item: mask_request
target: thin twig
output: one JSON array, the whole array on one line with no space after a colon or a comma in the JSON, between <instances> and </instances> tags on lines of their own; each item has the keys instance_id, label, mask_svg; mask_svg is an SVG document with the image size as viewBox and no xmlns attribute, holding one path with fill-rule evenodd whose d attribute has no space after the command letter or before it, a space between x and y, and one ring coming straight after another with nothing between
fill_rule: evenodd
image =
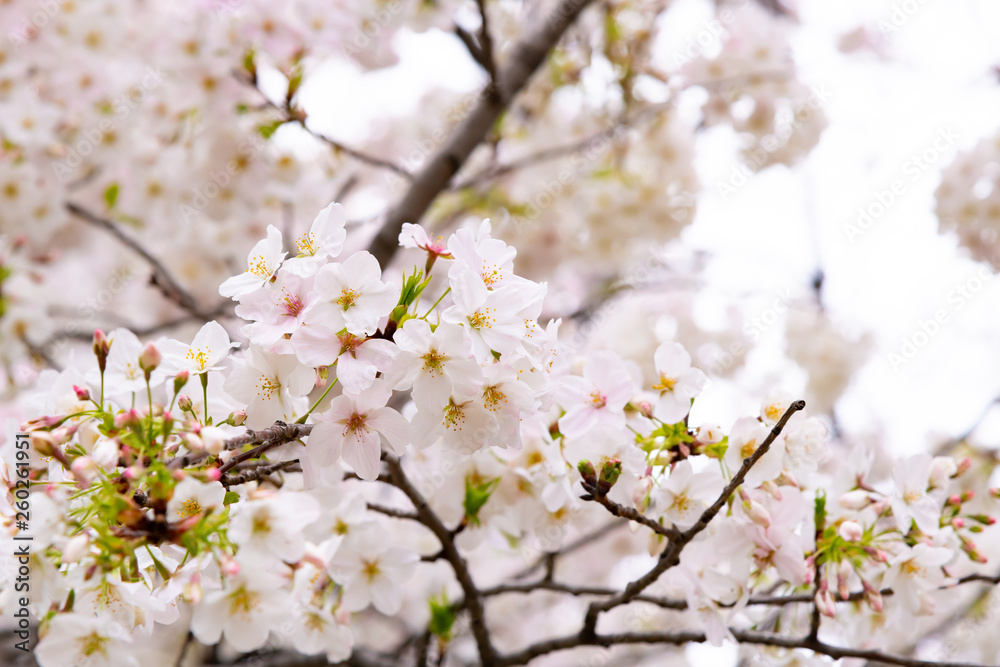
<instances>
[{"instance_id":1,"label":"thin twig","mask_svg":"<svg viewBox=\"0 0 1000 667\"><path fill-rule=\"evenodd\" d=\"M202 310L192 295L182 287L161 262L148 251L137 241L123 231L117 224L71 202L65 204L68 211L80 219L94 226L105 230L144 259L152 269L151 283L158 288L165 297L193 315L199 316L206 320L213 319L209 314Z\"/></svg>"},{"instance_id":2,"label":"thin twig","mask_svg":"<svg viewBox=\"0 0 1000 667\"><path fill-rule=\"evenodd\" d=\"M475 639L483 667L494 667L497 657L485 621L485 610L481 595L472 578L465 560L458 550L451 533L406 476L399 459L393 456L386 456L385 458L393 485L400 489L412 502L421 523L431 530L441 543L444 558L450 563L465 596L465 606L469 613L472 633Z\"/></svg>"},{"instance_id":3,"label":"thin twig","mask_svg":"<svg viewBox=\"0 0 1000 667\"><path fill-rule=\"evenodd\" d=\"M745 459L741 467L713 504L704 511L692 527L669 540L667 546L654 567L641 577L629 583L619 595L600 603L591 603L586 614L580 636L589 637L594 636L598 615L632 600L662 575L666 571L679 563L681 552L699 533L703 531L727 503L730 497L743 482L753 465L765 455L792 415L805 408L805 402L800 400L792 403L765 439L749 458Z\"/></svg>"},{"instance_id":4,"label":"thin twig","mask_svg":"<svg viewBox=\"0 0 1000 667\"><path fill-rule=\"evenodd\" d=\"M589 4L591 0L562 0L547 20L538 21L513 49L505 67L497 73L496 81L489 83L483 91L477 104L436 154L428 160L425 167L414 177L412 185L403 197L389 212L379 231L368 248L383 267L387 266L398 250L398 237L404 222L417 223L492 128L503 111L525 85L582 10Z\"/></svg>"}]
</instances>

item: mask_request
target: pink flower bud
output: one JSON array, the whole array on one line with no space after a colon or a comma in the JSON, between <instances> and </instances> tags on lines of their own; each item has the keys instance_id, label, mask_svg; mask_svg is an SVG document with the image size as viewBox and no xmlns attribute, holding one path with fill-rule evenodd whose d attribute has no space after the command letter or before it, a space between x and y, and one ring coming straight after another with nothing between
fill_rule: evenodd
<instances>
[{"instance_id":1,"label":"pink flower bud","mask_svg":"<svg viewBox=\"0 0 1000 667\"><path fill-rule=\"evenodd\" d=\"M838 593L842 600L846 600L850 597L849 580L852 569L850 562L845 560L839 564L837 575Z\"/></svg>"},{"instance_id":2,"label":"pink flower bud","mask_svg":"<svg viewBox=\"0 0 1000 667\"><path fill-rule=\"evenodd\" d=\"M73 461L71 465L71 470L77 481L77 485L82 489L87 489L98 474L98 467L88 456L80 456Z\"/></svg>"},{"instance_id":3,"label":"pink flower bud","mask_svg":"<svg viewBox=\"0 0 1000 667\"><path fill-rule=\"evenodd\" d=\"M889 508L891 504L891 500L888 498L883 498L871 504L871 508L875 513L877 515L881 515Z\"/></svg>"},{"instance_id":4,"label":"pink flower bud","mask_svg":"<svg viewBox=\"0 0 1000 667\"><path fill-rule=\"evenodd\" d=\"M963 518L959 517L954 517L950 522L951 526L955 529L960 529L965 526L965 522Z\"/></svg>"},{"instance_id":5,"label":"pink flower bud","mask_svg":"<svg viewBox=\"0 0 1000 667\"><path fill-rule=\"evenodd\" d=\"M241 409L237 410L233 413L233 418L232 422L233 426L240 426L244 424L246 420L246 411Z\"/></svg>"},{"instance_id":6,"label":"pink flower bud","mask_svg":"<svg viewBox=\"0 0 1000 667\"><path fill-rule=\"evenodd\" d=\"M780 501L782 499L782 495L779 486L772 481L766 481L761 484L761 489L776 500Z\"/></svg>"},{"instance_id":7,"label":"pink flower bud","mask_svg":"<svg viewBox=\"0 0 1000 667\"><path fill-rule=\"evenodd\" d=\"M823 587L815 596L815 603L820 612L824 615L833 618L836 614L836 605L833 597L829 590Z\"/></svg>"},{"instance_id":8,"label":"pink flower bud","mask_svg":"<svg viewBox=\"0 0 1000 667\"><path fill-rule=\"evenodd\" d=\"M82 401L86 401L90 400L90 393L88 388L81 387L74 385L73 388L78 400Z\"/></svg>"},{"instance_id":9,"label":"pink flower bud","mask_svg":"<svg viewBox=\"0 0 1000 667\"><path fill-rule=\"evenodd\" d=\"M32 431L29 435L29 441L32 447L39 455L44 457L53 456L58 446L55 438L50 432L44 431Z\"/></svg>"},{"instance_id":10,"label":"pink flower bud","mask_svg":"<svg viewBox=\"0 0 1000 667\"><path fill-rule=\"evenodd\" d=\"M193 407L193 402L191 398L187 395L183 395L178 398L178 404L179 408L183 411L191 411Z\"/></svg>"},{"instance_id":11,"label":"pink flower bud","mask_svg":"<svg viewBox=\"0 0 1000 667\"><path fill-rule=\"evenodd\" d=\"M949 496L946 501L946 505L953 506L960 506L962 503L961 495L956 494L955 495Z\"/></svg>"},{"instance_id":12,"label":"pink flower bud","mask_svg":"<svg viewBox=\"0 0 1000 667\"><path fill-rule=\"evenodd\" d=\"M124 428L135 427L141 424L141 417L139 412L135 408L115 414L114 421L115 428L120 430Z\"/></svg>"},{"instance_id":13,"label":"pink flower bud","mask_svg":"<svg viewBox=\"0 0 1000 667\"><path fill-rule=\"evenodd\" d=\"M639 411L645 418L649 419L653 419L653 406L647 401L639 401L636 405Z\"/></svg>"},{"instance_id":14,"label":"pink flower bud","mask_svg":"<svg viewBox=\"0 0 1000 667\"><path fill-rule=\"evenodd\" d=\"M220 571L226 576L235 576L239 574L240 570L240 565L235 559L226 555L220 556Z\"/></svg>"},{"instance_id":15,"label":"pink flower bud","mask_svg":"<svg viewBox=\"0 0 1000 667\"><path fill-rule=\"evenodd\" d=\"M102 330L98 329L94 331L93 342L93 350L98 360L99 370L103 374L106 368L107 357L110 349L111 343Z\"/></svg>"},{"instance_id":16,"label":"pink flower bud","mask_svg":"<svg viewBox=\"0 0 1000 667\"><path fill-rule=\"evenodd\" d=\"M989 494L995 498L996 498L1000 499L1000 487L989 488Z\"/></svg>"},{"instance_id":17,"label":"pink flower bud","mask_svg":"<svg viewBox=\"0 0 1000 667\"><path fill-rule=\"evenodd\" d=\"M962 493L961 496L962 502L970 502L975 496L975 491L970 489Z\"/></svg>"},{"instance_id":18,"label":"pink flower bud","mask_svg":"<svg viewBox=\"0 0 1000 667\"><path fill-rule=\"evenodd\" d=\"M158 367L162 361L162 355L155 343L151 341L146 343L141 352L139 358L139 365L141 369L145 371L148 379L150 373Z\"/></svg>"},{"instance_id":19,"label":"pink flower bud","mask_svg":"<svg viewBox=\"0 0 1000 667\"><path fill-rule=\"evenodd\" d=\"M843 539L849 542L856 542L862 539L864 532L863 528L858 522L851 520L847 520L840 524L838 531L839 536Z\"/></svg>"},{"instance_id":20,"label":"pink flower bud","mask_svg":"<svg viewBox=\"0 0 1000 667\"><path fill-rule=\"evenodd\" d=\"M755 523L765 528L771 527L771 518L765 507L760 503L751 499L749 502L744 501L744 509L748 517Z\"/></svg>"},{"instance_id":21,"label":"pink flower bud","mask_svg":"<svg viewBox=\"0 0 1000 667\"><path fill-rule=\"evenodd\" d=\"M970 469L972 465L972 461L970 457L964 457L958 461L958 468L954 476L955 477L960 476L966 472Z\"/></svg>"},{"instance_id":22,"label":"pink flower bud","mask_svg":"<svg viewBox=\"0 0 1000 667\"><path fill-rule=\"evenodd\" d=\"M222 474L218 468L212 467L205 470L205 476L208 481L217 481L221 478Z\"/></svg>"},{"instance_id":23,"label":"pink flower bud","mask_svg":"<svg viewBox=\"0 0 1000 667\"><path fill-rule=\"evenodd\" d=\"M862 581L864 589L864 596L866 602L874 612L880 613L884 610L883 598L880 592L873 587L866 581Z\"/></svg>"}]
</instances>

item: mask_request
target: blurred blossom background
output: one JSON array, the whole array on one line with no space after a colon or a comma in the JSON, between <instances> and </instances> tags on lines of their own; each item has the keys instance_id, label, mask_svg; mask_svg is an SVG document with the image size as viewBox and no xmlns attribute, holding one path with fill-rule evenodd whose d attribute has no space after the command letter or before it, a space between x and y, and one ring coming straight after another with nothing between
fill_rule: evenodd
<instances>
[{"instance_id":1,"label":"blurred blossom background","mask_svg":"<svg viewBox=\"0 0 1000 667\"><path fill-rule=\"evenodd\" d=\"M897 456L969 445L995 458L1000 426L1000 79L1000 5L990 0L716 0L608 0L587 8L418 221L436 236L491 219L494 233L517 249L517 272L549 287L540 322L560 318L569 356L608 347L637 362L651 379L653 352L662 341L680 341L710 379L690 418L729 424L760 409L761 397L776 387L803 398L845 446L862 441ZM217 319L240 341L238 320L217 291L272 223L294 239L331 200L345 205L349 250L366 248L411 184L482 101L489 74L461 38L474 39L481 21L476 2L195 0L169 2L0 2L0 420L5 438L30 414L41 371L86 366L93 329L133 328L142 336L167 335L187 341L207 319ZM541 27L555 2L498 0L487 3L495 66L504 68L525 30ZM735 648L691 647L692 660L713 665L735 660ZM383 269L393 276L423 257L407 249ZM172 276L195 301L179 299L164 275Z\"/></svg>"},{"instance_id":2,"label":"blurred blossom background","mask_svg":"<svg viewBox=\"0 0 1000 667\"><path fill-rule=\"evenodd\" d=\"M612 2L585 14L426 215L424 223L445 236L460 225L486 216L519 253L519 270L550 285L544 316L566 318L565 331L585 330L586 345L606 345L644 359L654 342L673 336L697 348L696 360L714 379L698 409L736 419L771 385L809 394L848 436L877 438L897 454L926 449L977 426L984 445L997 433L986 411L1000 391L996 332L999 196L996 192L999 46L989 30L1000 9L985 0L760 4L679 0L672 2ZM408 185L399 173L357 159L320 138L419 172L472 107L487 76L455 33L455 25L475 33L479 19L475 3L344 3L332 14L304 2L275 4L221 1L159 7L121 2L6 3L1 10L7 36L0 52L3 159L0 163L3 316L0 320L5 393L12 401L48 360L64 366L77 340L98 326L158 327L186 314L145 286L145 261L64 208L68 200L126 225L212 312L215 290L268 223L301 233L319 207L336 197L345 204L361 248ZM496 59L502 65L523 26L544 21L545 3L493 2ZM306 128L281 116L290 78L298 76L293 105L306 115ZM171 28L155 35L142 26L158 22ZM238 174L226 177L226 163L236 157Z\"/></svg>"}]
</instances>

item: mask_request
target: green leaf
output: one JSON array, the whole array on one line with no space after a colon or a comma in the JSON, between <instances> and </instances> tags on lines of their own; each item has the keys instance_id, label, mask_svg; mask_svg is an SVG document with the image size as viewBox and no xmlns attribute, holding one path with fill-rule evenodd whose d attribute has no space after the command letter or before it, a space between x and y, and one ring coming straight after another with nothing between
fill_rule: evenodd
<instances>
[{"instance_id":1,"label":"green leaf","mask_svg":"<svg viewBox=\"0 0 1000 667\"><path fill-rule=\"evenodd\" d=\"M821 532L824 528L826 523L826 495L824 490L818 490L814 503L814 517L816 530Z\"/></svg>"},{"instance_id":2,"label":"green leaf","mask_svg":"<svg viewBox=\"0 0 1000 667\"><path fill-rule=\"evenodd\" d=\"M719 442L705 445L703 452L707 457L721 460L724 456L728 448L728 435Z\"/></svg>"},{"instance_id":3,"label":"green leaf","mask_svg":"<svg viewBox=\"0 0 1000 667\"><path fill-rule=\"evenodd\" d=\"M431 614L428 630L434 635L446 641L451 638L452 630L456 619L456 615L451 605L448 601L446 593L442 592L440 596L433 597L428 600Z\"/></svg>"},{"instance_id":4,"label":"green leaf","mask_svg":"<svg viewBox=\"0 0 1000 667\"><path fill-rule=\"evenodd\" d=\"M269 139L285 121L282 119L277 119L257 128L259 132L265 139Z\"/></svg>"},{"instance_id":5,"label":"green leaf","mask_svg":"<svg viewBox=\"0 0 1000 667\"><path fill-rule=\"evenodd\" d=\"M117 183L112 183L104 193L104 199L109 209L113 209L117 200L119 192L119 187Z\"/></svg>"},{"instance_id":6,"label":"green leaf","mask_svg":"<svg viewBox=\"0 0 1000 667\"><path fill-rule=\"evenodd\" d=\"M469 523L476 526L480 525L478 514L481 509L486 503L500 481L499 477L483 482L477 482L469 478L466 479L466 488L464 504L466 518Z\"/></svg>"},{"instance_id":7,"label":"green leaf","mask_svg":"<svg viewBox=\"0 0 1000 667\"><path fill-rule=\"evenodd\" d=\"M238 493L231 491L226 491L224 498L224 505L227 506L234 503L239 502L240 498Z\"/></svg>"}]
</instances>

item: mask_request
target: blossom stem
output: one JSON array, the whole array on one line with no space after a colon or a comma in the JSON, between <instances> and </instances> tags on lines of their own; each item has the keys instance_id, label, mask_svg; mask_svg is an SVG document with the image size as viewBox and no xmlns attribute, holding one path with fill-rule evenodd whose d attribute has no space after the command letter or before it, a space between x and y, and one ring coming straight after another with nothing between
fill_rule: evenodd
<instances>
[{"instance_id":1,"label":"blossom stem","mask_svg":"<svg viewBox=\"0 0 1000 667\"><path fill-rule=\"evenodd\" d=\"M326 396L337 382L339 378L335 378L329 384L323 393L309 409L306 413L301 416L295 423L300 424L305 424L306 420Z\"/></svg>"},{"instance_id":2,"label":"blossom stem","mask_svg":"<svg viewBox=\"0 0 1000 667\"><path fill-rule=\"evenodd\" d=\"M428 310L420 319L426 320L428 316L441 302L451 291L451 287L449 287Z\"/></svg>"},{"instance_id":3,"label":"blossom stem","mask_svg":"<svg viewBox=\"0 0 1000 667\"><path fill-rule=\"evenodd\" d=\"M209 425L208 398L207 388L208 386L208 372L204 372L200 374L201 383L203 390L204 414L204 424Z\"/></svg>"},{"instance_id":4,"label":"blossom stem","mask_svg":"<svg viewBox=\"0 0 1000 667\"><path fill-rule=\"evenodd\" d=\"M147 373L146 377L147 393L149 412L149 443L152 448L154 435L153 436L154 426L153 404L149 374Z\"/></svg>"}]
</instances>

